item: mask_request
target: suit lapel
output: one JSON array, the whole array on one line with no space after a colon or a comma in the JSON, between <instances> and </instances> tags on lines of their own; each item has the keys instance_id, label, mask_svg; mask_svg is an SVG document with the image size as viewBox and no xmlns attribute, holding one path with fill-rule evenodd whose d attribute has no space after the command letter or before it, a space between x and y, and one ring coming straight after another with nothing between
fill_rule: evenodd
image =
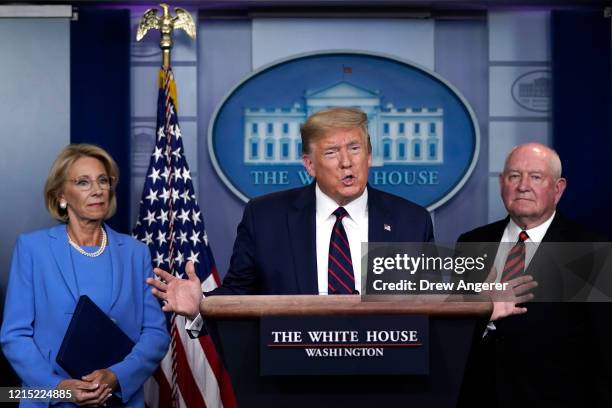
<instances>
[{"instance_id":1,"label":"suit lapel","mask_svg":"<svg viewBox=\"0 0 612 408\"><path fill-rule=\"evenodd\" d=\"M298 293L303 294L318 294L317 264L316 257L316 217L315 194L315 185L313 182L310 186L306 187L295 201L288 214L288 225L290 244L293 257Z\"/></svg>"},{"instance_id":2,"label":"suit lapel","mask_svg":"<svg viewBox=\"0 0 612 408\"><path fill-rule=\"evenodd\" d=\"M492 224L488 226L487 230L483 232L481 236L477 237L480 242L495 242L500 243L503 236L504 231L510 219L508 215L507 217Z\"/></svg>"},{"instance_id":3,"label":"suit lapel","mask_svg":"<svg viewBox=\"0 0 612 408\"><path fill-rule=\"evenodd\" d=\"M379 192L368 185L368 242L393 242L397 241L396 236L396 232L399 226L395 225L394 218L381 198Z\"/></svg>"},{"instance_id":4,"label":"suit lapel","mask_svg":"<svg viewBox=\"0 0 612 408\"><path fill-rule=\"evenodd\" d=\"M65 224L59 224L49 230L51 251L64 281L75 301L76 302L79 296L76 280L71 260L70 247L68 243L68 238Z\"/></svg>"},{"instance_id":5,"label":"suit lapel","mask_svg":"<svg viewBox=\"0 0 612 408\"><path fill-rule=\"evenodd\" d=\"M563 242L571 241L571 231L568 227L567 222L564 221L561 215L557 211L551 223L535 253L526 271L526 274L531 274L538 277L543 272L559 269L558 258L564 254L555 251L555 247L550 245L550 243Z\"/></svg>"},{"instance_id":6,"label":"suit lapel","mask_svg":"<svg viewBox=\"0 0 612 408\"><path fill-rule=\"evenodd\" d=\"M566 242L571 241L571 232L567 225L562 216L557 212L554 217L545 235L542 240L542 242Z\"/></svg>"},{"instance_id":7,"label":"suit lapel","mask_svg":"<svg viewBox=\"0 0 612 408\"><path fill-rule=\"evenodd\" d=\"M572 276L567 269L565 255L572 255L563 253L557 248L549 243L567 241L571 235L566 224L558 213L556 213L547 231L535 252L524 274L533 276L540 284L533 292L536 297L541 301L559 301L564 298L566 279ZM585 272L588 278L588 272L586 269Z\"/></svg>"},{"instance_id":8,"label":"suit lapel","mask_svg":"<svg viewBox=\"0 0 612 408\"><path fill-rule=\"evenodd\" d=\"M505 228L509 221L509 215L506 218L485 226L476 233L472 235L470 235L468 240L457 244L460 251L472 252L476 256L481 256L481 254L486 254L487 258L485 265L486 274L481 278L484 280L495 263L496 257ZM468 245L462 248L460 244L467 243ZM473 242L475 246L469 245Z\"/></svg>"},{"instance_id":9,"label":"suit lapel","mask_svg":"<svg viewBox=\"0 0 612 408\"><path fill-rule=\"evenodd\" d=\"M62 277L71 294L76 302L80 296L77 285L73 266L71 260L70 248L68 241L65 224L60 224L49 231L51 246L51 251L60 271ZM108 236L108 249L110 253L112 269L112 282L110 310L118 298L121 286L120 278L122 276L122 266L120 260L119 248L123 243L121 237L109 227L105 226Z\"/></svg>"},{"instance_id":10,"label":"suit lapel","mask_svg":"<svg viewBox=\"0 0 612 408\"><path fill-rule=\"evenodd\" d=\"M104 226L108 236L108 249L110 253L112 269L112 277L111 300L109 311L112 309L118 298L121 286L120 278L123 276L122 271L122 265L120 261L120 248L123 244L122 237L113 230L107 225Z\"/></svg>"}]
</instances>

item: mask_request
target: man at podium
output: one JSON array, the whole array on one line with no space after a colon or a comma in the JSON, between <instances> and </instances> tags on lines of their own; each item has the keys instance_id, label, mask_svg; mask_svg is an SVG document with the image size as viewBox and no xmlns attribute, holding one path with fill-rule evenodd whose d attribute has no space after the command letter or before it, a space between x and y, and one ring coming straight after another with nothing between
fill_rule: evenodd
<instances>
[{"instance_id":1,"label":"man at podium","mask_svg":"<svg viewBox=\"0 0 612 408\"><path fill-rule=\"evenodd\" d=\"M357 108L332 108L313 113L301 127L301 134L304 166L315 181L308 186L271 194L253 199L246 205L242 220L238 227L229 269L221 286L206 295L238 294L358 294L361 287L361 242L432 242L434 238L431 216L423 207L399 197L378 190L368 185L368 174L372 158L372 148L368 133L367 115ZM199 281L193 272L193 266L187 265L188 280L179 279L160 269L154 271L162 280L148 279L154 295L165 302L164 309L196 319L202 295ZM201 321L198 317L190 328L196 330Z\"/></svg>"}]
</instances>

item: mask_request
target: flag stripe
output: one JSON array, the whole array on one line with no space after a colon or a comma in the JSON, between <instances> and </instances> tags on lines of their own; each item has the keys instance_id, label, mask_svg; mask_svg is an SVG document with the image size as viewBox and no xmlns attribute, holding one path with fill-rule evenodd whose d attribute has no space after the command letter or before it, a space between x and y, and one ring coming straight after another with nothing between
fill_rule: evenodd
<instances>
[{"instance_id":1,"label":"flag stripe","mask_svg":"<svg viewBox=\"0 0 612 408\"><path fill-rule=\"evenodd\" d=\"M215 279L213 274L211 274L203 281L201 285L203 292L208 292L214 290L218 285Z\"/></svg>"},{"instance_id":2,"label":"flag stripe","mask_svg":"<svg viewBox=\"0 0 612 408\"><path fill-rule=\"evenodd\" d=\"M172 377L172 353L170 348L162 361L160 365L158 383L160 395L159 396L160 403L159 407L170 407L172 404L172 398L171 391L172 387L169 381Z\"/></svg>"},{"instance_id":3,"label":"flag stripe","mask_svg":"<svg viewBox=\"0 0 612 408\"><path fill-rule=\"evenodd\" d=\"M204 373L205 375L194 377L194 380L205 403L208 406L216 404L220 397L217 379L209 363L210 356L206 355L198 340L190 339L184 330L179 331L182 342L185 346L185 352L188 359L188 363L192 372ZM203 336L207 338L210 336Z\"/></svg>"},{"instance_id":4,"label":"flag stripe","mask_svg":"<svg viewBox=\"0 0 612 408\"><path fill-rule=\"evenodd\" d=\"M213 277L217 287L221 285L221 280L216 267L217 266L213 265L211 267L211 271L209 276L211 276Z\"/></svg>"},{"instance_id":5,"label":"flag stripe","mask_svg":"<svg viewBox=\"0 0 612 408\"><path fill-rule=\"evenodd\" d=\"M184 399L179 389L177 396L178 400L177 401L178 405L176 405L180 408L189 408Z\"/></svg>"},{"instance_id":6,"label":"flag stripe","mask_svg":"<svg viewBox=\"0 0 612 408\"><path fill-rule=\"evenodd\" d=\"M157 380L159 376L159 369L157 369L153 376L148 379L143 386L144 393L145 397L145 408L156 408L160 406L159 402L160 394L160 389Z\"/></svg>"},{"instance_id":7,"label":"flag stripe","mask_svg":"<svg viewBox=\"0 0 612 408\"><path fill-rule=\"evenodd\" d=\"M208 357L209 362L220 386L220 392L222 401L225 408L236 408L237 404L231 383L231 380L228 373L224 368L224 366L216 350L213 342L210 336L201 336L199 340L204 351Z\"/></svg>"},{"instance_id":8,"label":"flag stripe","mask_svg":"<svg viewBox=\"0 0 612 408\"><path fill-rule=\"evenodd\" d=\"M162 371L158 369L156 378L158 385L158 407L168 407L171 403L171 390L170 385L167 380Z\"/></svg>"},{"instance_id":9,"label":"flag stripe","mask_svg":"<svg viewBox=\"0 0 612 408\"><path fill-rule=\"evenodd\" d=\"M171 391L170 386L161 368L159 368L156 372L154 376L154 381L150 381L157 385L157 404L151 407L168 407L171 403ZM153 392L156 390L152 390Z\"/></svg>"},{"instance_id":10,"label":"flag stripe","mask_svg":"<svg viewBox=\"0 0 612 408\"><path fill-rule=\"evenodd\" d=\"M181 341L176 341L176 355L177 363L176 367L177 373L177 384L185 402L190 407L194 406L201 407L205 407L204 399L194 379L188 363L184 345Z\"/></svg>"}]
</instances>

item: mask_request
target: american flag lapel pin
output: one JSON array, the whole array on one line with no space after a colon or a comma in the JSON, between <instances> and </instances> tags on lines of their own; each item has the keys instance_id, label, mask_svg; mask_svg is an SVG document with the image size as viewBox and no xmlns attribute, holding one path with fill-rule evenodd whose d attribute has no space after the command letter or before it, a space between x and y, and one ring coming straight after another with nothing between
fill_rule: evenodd
<instances>
[{"instance_id":1,"label":"american flag lapel pin","mask_svg":"<svg viewBox=\"0 0 612 408\"><path fill-rule=\"evenodd\" d=\"M390 232L391 232L391 226L388 224L384 224L384 230Z\"/></svg>"}]
</instances>

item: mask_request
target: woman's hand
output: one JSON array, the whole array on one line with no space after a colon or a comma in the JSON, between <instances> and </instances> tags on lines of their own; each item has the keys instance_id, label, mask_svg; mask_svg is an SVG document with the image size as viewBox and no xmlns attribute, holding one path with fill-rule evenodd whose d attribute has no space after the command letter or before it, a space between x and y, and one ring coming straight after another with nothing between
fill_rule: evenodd
<instances>
[{"instance_id":1,"label":"woman's hand","mask_svg":"<svg viewBox=\"0 0 612 408\"><path fill-rule=\"evenodd\" d=\"M99 406L104 404L112 395L118 386L118 381L116 376L111 370L107 369L98 369L87 375L82 377L82 380L95 384L98 384L106 390L106 392L103 392L99 398L91 403L86 404L88 405Z\"/></svg>"},{"instance_id":2,"label":"woman's hand","mask_svg":"<svg viewBox=\"0 0 612 408\"><path fill-rule=\"evenodd\" d=\"M71 390L72 402L80 406L100 406L108 400L112 394L112 389L110 389L106 383L85 381L74 379L67 379L60 382L57 387L58 389Z\"/></svg>"}]
</instances>

